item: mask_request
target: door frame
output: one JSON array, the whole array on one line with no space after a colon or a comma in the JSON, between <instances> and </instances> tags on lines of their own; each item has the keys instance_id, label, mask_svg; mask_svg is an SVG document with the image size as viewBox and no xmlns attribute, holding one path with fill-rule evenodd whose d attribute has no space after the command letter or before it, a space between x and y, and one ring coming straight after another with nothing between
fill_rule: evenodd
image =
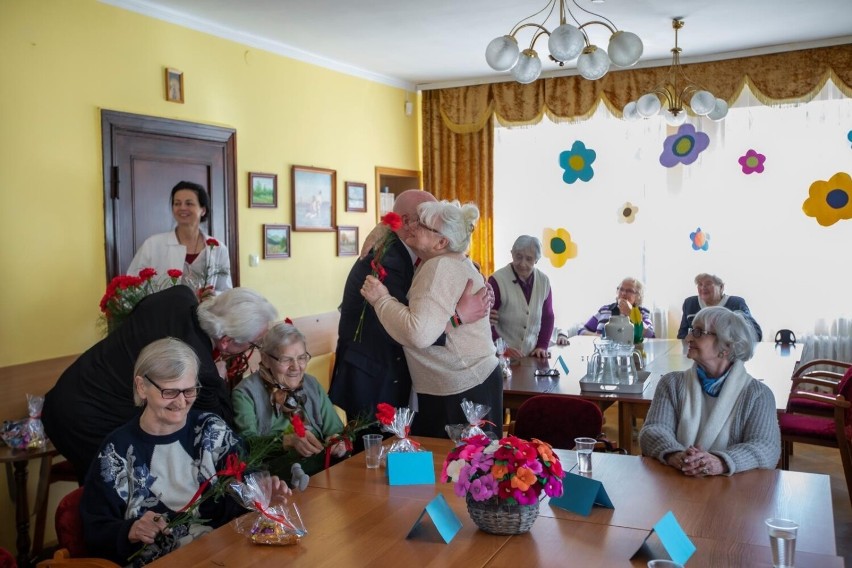
<instances>
[{"instance_id":1,"label":"door frame","mask_svg":"<svg viewBox=\"0 0 852 568\"><path fill-rule=\"evenodd\" d=\"M224 168L224 177L225 233L222 239L232 253L231 276L234 287L239 285L239 265L237 201L236 154L236 130L222 127L164 118L101 109L105 238L106 277L107 282L118 273L118 266L115 227L113 222L115 213L113 199L118 191L118 179L114 174L115 160L113 155L114 135L120 131L138 132L157 135L222 143L225 151Z\"/></svg>"}]
</instances>

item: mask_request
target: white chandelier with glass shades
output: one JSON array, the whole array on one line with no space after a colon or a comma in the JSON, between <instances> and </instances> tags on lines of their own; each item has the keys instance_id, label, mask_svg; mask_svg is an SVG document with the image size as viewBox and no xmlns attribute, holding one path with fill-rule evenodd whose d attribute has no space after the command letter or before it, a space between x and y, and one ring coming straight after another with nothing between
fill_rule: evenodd
<instances>
[{"instance_id":1,"label":"white chandelier with glass shades","mask_svg":"<svg viewBox=\"0 0 852 568\"><path fill-rule=\"evenodd\" d=\"M721 121L728 113L728 105L726 101L716 97L710 92L691 81L685 74L680 63L681 49L678 45L678 30L684 26L682 19L674 19L671 24L675 32L675 45L672 51L672 62L664 81L636 101L627 102L623 110L623 116L627 121L650 117L659 113L663 115L667 123L673 126L681 125L686 119L685 107L689 98L688 105L694 114L707 117L715 121ZM664 100L665 106L661 103L660 98Z\"/></svg>"},{"instance_id":2,"label":"white chandelier with glass shades","mask_svg":"<svg viewBox=\"0 0 852 568\"><path fill-rule=\"evenodd\" d=\"M543 35L549 36L548 47L551 60L563 67L565 62L577 58L577 68L581 76L589 80L599 79L607 73L611 63L620 67L630 67L638 61L643 52L643 43L636 34L620 30L607 18L584 9L572 0L577 9L606 21L592 20L581 24L567 6L566 0L548 0L547 5L539 11L523 19L514 26L508 35L503 35L491 41L486 50L486 60L490 67L497 71L509 71L517 82L525 84L535 81L541 75L542 63L534 48L537 41ZM611 33L607 51L591 43L584 28L593 24L605 26ZM525 28L534 28L534 34L528 48L520 51L516 35ZM559 25L551 33L545 25L559 5ZM540 24L530 21L543 13L547 13ZM571 18L577 25L567 23L567 17Z\"/></svg>"}]
</instances>

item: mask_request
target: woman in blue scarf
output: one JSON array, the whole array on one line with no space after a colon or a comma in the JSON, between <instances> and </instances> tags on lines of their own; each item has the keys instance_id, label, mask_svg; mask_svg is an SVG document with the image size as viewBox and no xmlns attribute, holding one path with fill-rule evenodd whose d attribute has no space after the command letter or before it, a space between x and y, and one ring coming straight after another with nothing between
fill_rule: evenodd
<instances>
[{"instance_id":1,"label":"woman in blue scarf","mask_svg":"<svg viewBox=\"0 0 852 568\"><path fill-rule=\"evenodd\" d=\"M666 374L660 380L639 438L642 454L656 458L690 476L727 475L756 468L772 469L776 466L780 453L780 435L774 397L770 389L747 373L743 364L753 356L755 341L755 330L742 313L717 306L701 309L695 317L686 339L688 358L695 362L690 369Z\"/></svg>"}]
</instances>

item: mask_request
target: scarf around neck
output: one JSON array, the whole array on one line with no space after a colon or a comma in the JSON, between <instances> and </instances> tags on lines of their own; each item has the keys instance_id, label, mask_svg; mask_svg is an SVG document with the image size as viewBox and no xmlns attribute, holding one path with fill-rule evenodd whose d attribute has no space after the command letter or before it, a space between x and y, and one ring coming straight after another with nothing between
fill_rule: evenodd
<instances>
[{"instance_id":1,"label":"scarf around neck","mask_svg":"<svg viewBox=\"0 0 852 568\"><path fill-rule=\"evenodd\" d=\"M282 414L291 415L305 405L307 400L307 396L304 390L304 378L296 388L292 389L288 387L278 384L275 380L271 372L264 364L259 365L259 373L266 391L269 395L269 400L274 412L275 416Z\"/></svg>"}]
</instances>

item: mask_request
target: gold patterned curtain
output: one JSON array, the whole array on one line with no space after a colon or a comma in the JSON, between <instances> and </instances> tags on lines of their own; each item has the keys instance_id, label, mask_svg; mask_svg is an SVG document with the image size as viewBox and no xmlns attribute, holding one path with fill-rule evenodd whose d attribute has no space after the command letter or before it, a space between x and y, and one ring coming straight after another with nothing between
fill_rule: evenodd
<instances>
[{"instance_id":1,"label":"gold patterned curtain","mask_svg":"<svg viewBox=\"0 0 852 568\"><path fill-rule=\"evenodd\" d=\"M658 68L612 71L599 81L589 81L577 76L543 79L527 85L510 82L427 91L423 95L423 119L424 185L440 199L457 199L476 203L482 216L472 243L471 257L480 263L485 274L493 273L493 119L506 126L536 125L545 114L554 122L588 119L602 102L617 117L625 104L647 92L666 78L668 67ZM747 85L758 100L767 105L811 101L830 78L846 97L852 98L852 44L682 66L689 78L732 105Z\"/></svg>"}]
</instances>

